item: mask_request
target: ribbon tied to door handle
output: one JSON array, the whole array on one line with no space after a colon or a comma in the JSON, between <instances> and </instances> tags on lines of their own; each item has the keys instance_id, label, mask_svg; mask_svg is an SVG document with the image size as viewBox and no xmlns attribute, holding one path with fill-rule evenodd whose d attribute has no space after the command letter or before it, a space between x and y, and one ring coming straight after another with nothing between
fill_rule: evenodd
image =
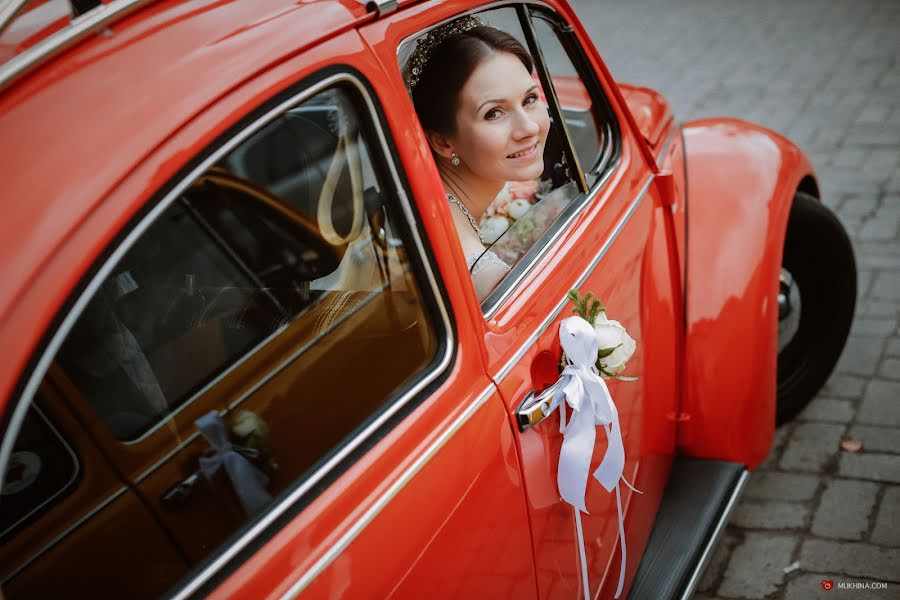
<instances>
[{"instance_id":1,"label":"ribbon tied to door handle","mask_svg":"<svg viewBox=\"0 0 900 600\"><path fill-rule=\"evenodd\" d=\"M560 416L560 431L564 437L561 449L557 477L560 497L574 507L585 598L589 596L586 555L580 512L587 513L585 497L596 438L596 426L602 426L608 441L607 450L598 468L594 471L593 476L609 493L615 490L617 505L622 556L619 580L615 598L620 596L624 582L626 559L626 549L619 479L623 481L633 490L639 493L623 476L625 456L617 409L606 384L595 367L599 346L599 342L591 325L581 317L569 317L560 323L560 339L567 363L558 381L535 398L535 402L545 402L547 414L558 408ZM571 418L566 418L566 405L571 408Z\"/></svg>"},{"instance_id":2,"label":"ribbon tied to door handle","mask_svg":"<svg viewBox=\"0 0 900 600\"><path fill-rule=\"evenodd\" d=\"M228 438L227 429L220 415L214 410L197 420L195 424L200 432L210 444L213 455L199 457L200 471L209 482L220 468L224 469L246 516L251 516L268 503L272 498L265 488L269 481L268 476L236 450Z\"/></svg>"}]
</instances>

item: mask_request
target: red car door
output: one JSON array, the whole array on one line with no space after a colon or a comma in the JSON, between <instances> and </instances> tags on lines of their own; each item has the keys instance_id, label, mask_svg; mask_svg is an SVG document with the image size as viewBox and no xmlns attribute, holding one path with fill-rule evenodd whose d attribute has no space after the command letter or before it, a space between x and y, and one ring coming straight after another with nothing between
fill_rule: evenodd
<instances>
[{"instance_id":1,"label":"red car door","mask_svg":"<svg viewBox=\"0 0 900 600\"><path fill-rule=\"evenodd\" d=\"M625 545L621 542L616 494L589 477L586 493L587 514L582 515L587 578L580 568L579 536L573 507L561 500L557 484L557 470L562 440L558 412L517 435L533 536L540 598L605 597L613 597L620 583L621 558L627 556L625 585L635 572L661 497L674 446L674 412L677 406L676 351L678 307L677 262L673 262L666 227L667 211L648 160L616 101L616 94L596 74L597 65L582 49L581 42L563 17L548 9L531 9L523 26L526 39L537 46L553 90L545 95L559 103L557 118L566 125L557 129L572 148L577 164L568 166L573 178L584 177L581 190L548 231L554 232L545 251L526 265L517 265L519 278L502 286L485 304L485 336L488 370L498 385L512 419L530 392L539 392L557 379L560 356L559 322L571 315L567 292L573 287L601 298L608 318L619 321L638 344L624 374L639 378L635 381L607 381L618 410L626 457L623 477L643 493L636 494L620 481ZM590 472L597 468L606 451L607 439L598 429ZM582 590L586 578L590 592Z\"/></svg>"}]
</instances>

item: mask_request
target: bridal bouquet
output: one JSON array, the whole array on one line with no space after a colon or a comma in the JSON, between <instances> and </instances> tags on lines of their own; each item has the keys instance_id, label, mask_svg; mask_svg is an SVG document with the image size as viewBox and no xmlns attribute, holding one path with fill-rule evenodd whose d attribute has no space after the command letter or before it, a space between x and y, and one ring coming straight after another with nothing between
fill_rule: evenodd
<instances>
[{"instance_id":1,"label":"bridal bouquet","mask_svg":"<svg viewBox=\"0 0 900 600\"><path fill-rule=\"evenodd\" d=\"M606 310L601 301L589 291L582 297L577 289L571 289L567 296L574 304L572 312L587 321L593 328L599 343L598 357L595 365L602 378L633 381L638 378L620 375L625 370L627 362L636 351L636 342L618 321L607 319ZM565 367L566 357L563 353L562 366Z\"/></svg>"}]
</instances>

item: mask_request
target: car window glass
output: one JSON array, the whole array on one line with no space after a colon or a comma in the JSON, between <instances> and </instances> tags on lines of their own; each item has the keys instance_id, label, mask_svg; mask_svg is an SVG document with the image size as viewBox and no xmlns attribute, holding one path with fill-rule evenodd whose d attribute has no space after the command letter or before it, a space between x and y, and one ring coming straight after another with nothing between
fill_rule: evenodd
<instances>
[{"instance_id":1,"label":"car window glass","mask_svg":"<svg viewBox=\"0 0 900 600\"><path fill-rule=\"evenodd\" d=\"M581 52L573 47L570 54L564 44L565 35L558 22L543 12L535 12L532 20L535 36L558 99L568 135L586 179L588 186L592 186L606 167L612 151L612 123L605 106L597 105L573 61L575 52Z\"/></svg>"},{"instance_id":2,"label":"car window glass","mask_svg":"<svg viewBox=\"0 0 900 600\"><path fill-rule=\"evenodd\" d=\"M167 564L173 555L195 565L300 482L430 370L440 342L409 246L396 195L385 184L386 158L373 154L371 115L355 86L337 84L286 111L224 155L191 182L124 253L98 287L66 337L41 387L61 391L51 401L73 411L129 488L127 496L163 542L140 552L147 577L155 577L154 564ZM35 487L20 509L9 510L4 496L3 528L10 526L65 486L72 462L60 442L30 415L20 434L6 478L25 490L34 456L44 451L60 471L56 486ZM60 550L22 560L28 565L12 588L27 590L70 554L92 549L101 586L103 554L121 556L122 545L84 532ZM46 537L44 544L58 543L38 522L16 535Z\"/></svg>"}]
</instances>

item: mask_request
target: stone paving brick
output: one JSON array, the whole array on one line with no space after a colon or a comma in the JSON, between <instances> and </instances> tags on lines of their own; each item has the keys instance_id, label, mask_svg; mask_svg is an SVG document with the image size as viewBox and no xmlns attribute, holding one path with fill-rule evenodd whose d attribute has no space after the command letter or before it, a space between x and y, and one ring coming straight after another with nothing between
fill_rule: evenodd
<instances>
[{"instance_id":1,"label":"stone paving brick","mask_svg":"<svg viewBox=\"0 0 900 600\"><path fill-rule=\"evenodd\" d=\"M797 542L793 537L766 533L747 532L743 541L735 547L718 591L721 596L735 598L763 598L777 591L784 578L783 568L789 564Z\"/></svg>"},{"instance_id":2,"label":"stone paving brick","mask_svg":"<svg viewBox=\"0 0 900 600\"><path fill-rule=\"evenodd\" d=\"M846 427L842 425L819 423L801 423L795 429L779 463L782 469L815 472L820 472L839 450L839 444Z\"/></svg>"},{"instance_id":3,"label":"stone paving brick","mask_svg":"<svg viewBox=\"0 0 900 600\"><path fill-rule=\"evenodd\" d=\"M853 398L857 398L863 394L867 381L865 378L837 373L833 373L819 393L830 397ZM900 350L900 340L897 341L898 350Z\"/></svg>"},{"instance_id":4,"label":"stone paving brick","mask_svg":"<svg viewBox=\"0 0 900 600\"><path fill-rule=\"evenodd\" d=\"M884 425L900 426L900 382L881 380L871 380L868 385L857 416L857 422Z\"/></svg>"},{"instance_id":5,"label":"stone paving brick","mask_svg":"<svg viewBox=\"0 0 900 600\"><path fill-rule=\"evenodd\" d=\"M810 500L814 497L819 485L819 479L816 475L776 472L758 472L752 473L744 493L745 498L764 500L804 501Z\"/></svg>"},{"instance_id":6,"label":"stone paving brick","mask_svg":"<svg viewBox=\"0 0 900 600\"><path fill-rule=\"evenodd\" d=\"M839 422L846 423L851 421L855 414L855 407L849 400L820 397L815 397L798 416L797 419L801 421L816 421Z\"/></svg>"},{"instance_id":7,"label":"stone paving brick","mask_svg":"<svg viewBox=\"0 0 900 600\"><path fill-rule=\"evenodd\" d=\"M715 549L705 572L697 588L698 592L708 592L713 590L719 578L722 576L734 547L738 544L740 540L734 533L726 532L719 541Z\"/></svg>"},{"instance_id":8,"label":"stone paving brick","mask_svg":"<svg viewBox=\"0 0 900 600\"><path fill-rule=\"evenodd\" d=\"M897 319L879 319L863 318L857 317L854 321L851 328L851 335L858 336L868 336L885 337L891 334L896 327Z\"/></svg>"},{"instance_id":9,"label":"stone paving brick","mask_svg":"<svg viewBox=\"0 0 900 600\"><path fill-rule=\"evenodd\" d=\"M900 550L880 548L869 544L813 539L807 539L802 545L799 559L804 568L813 571L838 575L843 574L858 577L869 578L879 581L900 581L900 570L896 569L896 565L900 564Z\"/></svg>"},{"instance_id":10,"label":"stone paving brick","mask_svg":"<svg viewBox=\"0 0 900 600\"><path fill-rule=\"evenodd\" d=\"M900 380L900 358L884 358L881 362L878 371L878 376L887 379Z\"/></svg>"},{"instance_id":11,"label":"stone paving brick","mask_svg":"<svg viewBox=\"0 0 900 600\"><path fill-rule=\"evenodd\" d=\"M900 272L880 272L876 278L872 291L872 297L885 299L900 300Z\"/></svg>"},{"instance_id":12,"label":"stone paving brick","mask_svg":"<svg viewBox=\"0 0 900 600\"><path fill-rule=\"evenodd\" d=\"M888 344L885 350L885 353L890 356L900 356L900 338L893 338L888 341Z\"/></svg>"},{"instance_id":13,"label":"stone paving brick","mask_svg":"<svg viewBox=\"0 0 900 600\"><path fill-rule=\"evenodd\" d=\"M857 311L858 316L877 317L896 317L900 311L900 302L878 301L870 301L865 302Z\"/></svg>"},{"instance_id":14,"label":"stone paving brick","mask_svg":"<svg viewBox=\"0 0 900 600\"><path fill-rule=\"evenodd\" d=\"M900 546L900 487L894 486L890 486L886 491L881 501L880 508L876 520L871 539L873 543L886 546L896 547Z\"/></svg>"},{"instance_id":15,"label":"stone paving brick","mask_svg":"<svg viewBox=\"0 0 900 600\"><path fill-rule=\"evenodd\" d=\"M900 428L890 427L882 427L862 425L854 425L850 430L848 435L858 440L862 443L862 452L900 453Z\"/></svg>"},{"instance_id":16,"label":"stone paving brick","mask_svg":"<svg viewBox=\"0 0 900 600\"><path fill-rule=\"evenodd\" d=\"M900 456L885 454L869 454L865 453L855 454L843 453L840 458L838 465L838 474L845 477L900 483Z\"/></svg>"},{"instance_id":17,"label":"stone paving brick","mask_svg":"<svg viewBox=\"0 0 900 600\"><path fill-rule=\"evenodd\" d=\"M829 481L814 515L811 529L812 533L819 536L852 540L862 540L868 528L870 514L874 506L879 487L876 483L836 479Z\"/></svg>"},{"instance_id":18,"label":"stone paving brick","mask_svg":"<svg viewBox=\"0 0 900 600\"><path fill-rule=\"evenodd\" d=\"M730 523L739 527L751 529L795 529L807 527L810 514L810 509L802 503L777 501L764 501L760 502L746 501L740 503L731 516Z\"/></svg>"},{"instance_id":19,"label":"stone paving brick","mask_svg":"<svg viewBox=\"0 0 900 600\"><path fill-rule=\"evenodd\" d=\"M880 339L869 337L849 337L836 367L837 371L858 375L873 376L877 370L877 362L880 358L884 344Z\"/></svg>"}]
</instances>

